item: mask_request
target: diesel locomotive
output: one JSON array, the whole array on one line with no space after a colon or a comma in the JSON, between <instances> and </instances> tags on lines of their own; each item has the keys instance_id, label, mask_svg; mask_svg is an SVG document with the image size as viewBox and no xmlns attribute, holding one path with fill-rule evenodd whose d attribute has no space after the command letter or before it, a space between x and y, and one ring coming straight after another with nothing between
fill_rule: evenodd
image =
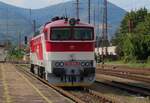
<instances>
[{"instance_id":1,"label":"diesel locomotive","mask_svg":"<svg viewBox=\"0 0 150 103\"><path fill-rule=\"evenodd\" d=\"M47 23L43 26L41 28L39 32L31 38L30 43L30 56L31 66L30 71L35 74L45 79L50 83L57 86L88 86L92 84L94 82L95 78L95 72L96 64L94 56L95 41L94 28L92 25L85 23L81 22L79 19L71 18L61 18L57 17L52 19L52 21Z\"/></svg>"}]
</instances>

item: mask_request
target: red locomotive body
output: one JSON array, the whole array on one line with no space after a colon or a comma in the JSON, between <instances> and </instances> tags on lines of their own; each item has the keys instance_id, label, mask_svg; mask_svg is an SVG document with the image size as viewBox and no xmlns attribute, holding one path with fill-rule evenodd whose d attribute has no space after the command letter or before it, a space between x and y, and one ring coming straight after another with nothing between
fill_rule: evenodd
<instances>
[{"instance_id":1,"label":"red locomotive body","mask_svg":"<svg viewBox=\"0 0 150 103\"><path fill-rule=\"evenodd\" d=\"M67 18L65 19L58 19L56 20L46 24L47 25L43 26L39 34L33 37L30 42L30 47L31 51L30 53L31 65L31 69L30 69L32 73L35 73L41 77L46 79L47 80L51 83L58 86L84 86L89 85L93 83L95 79L95 70L94 49L95 44L94 33L94 27L88 24L82 23L78 20L72 19L68 20Z\"/></svg>"}]
</instances>

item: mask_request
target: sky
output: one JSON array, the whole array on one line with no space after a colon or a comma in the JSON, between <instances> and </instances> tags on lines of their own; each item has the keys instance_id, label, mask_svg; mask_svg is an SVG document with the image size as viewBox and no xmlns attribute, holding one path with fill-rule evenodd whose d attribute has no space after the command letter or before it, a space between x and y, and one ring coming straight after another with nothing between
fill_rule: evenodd
<instances>
[{"instance_id":1,"label":"sky","mask_svg":"<svg viewBox=\"0 0 150 103\"><path fill-rule=\"evenodd\" d=\"M109 1L124 9L128 11L133 10L144 7L148 7L146 8L150 9L150 0L107 0Z\"/></svg>"},{"instance_id":2,"label":"sky","mask_svg":"<svg viewBox=\"0 0 150 103\"><path fill-rule=\"evenodd\" d=\"M10 4L14 5L19 7L28 8L36 9L45 7L51 5L57 4L62 2L71 1L69 0L0 0L0 1Z\"/></svg>"},{"instance_id":3,"label":"sky","mask_svg":"<svg viewBox=\"0 0 150 103\"><path fill-rule=\"evenodd\" d=\"M47 6L52 5L63 2L69 1L71 0L0 0L0 1L10 4L25 8L30 8L35 9L42 8ZM141 8L142 7L146 7L150 8L150 0L107 0L109 1L126 10L129 11L133 9Z\"/></svg>"}]
</instances>

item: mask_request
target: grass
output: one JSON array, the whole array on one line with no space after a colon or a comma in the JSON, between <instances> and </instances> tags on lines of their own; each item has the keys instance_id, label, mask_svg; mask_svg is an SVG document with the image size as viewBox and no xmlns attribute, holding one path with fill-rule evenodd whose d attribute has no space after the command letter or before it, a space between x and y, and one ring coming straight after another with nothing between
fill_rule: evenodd
<instances>
[{"instance_id":1,"label":"grass","mask_svg":"<svg viewBox=\"0 0 150 103\"><path fill-rule=\"evenodd\" d=\"M142 68L149 68L150 70L150 62L146 63L125 63L122 61L110 61L112 62L107 62L104 64L113 65L123 65L131 67L135 68L133 67Z\"/></svg>"}]
</instances>

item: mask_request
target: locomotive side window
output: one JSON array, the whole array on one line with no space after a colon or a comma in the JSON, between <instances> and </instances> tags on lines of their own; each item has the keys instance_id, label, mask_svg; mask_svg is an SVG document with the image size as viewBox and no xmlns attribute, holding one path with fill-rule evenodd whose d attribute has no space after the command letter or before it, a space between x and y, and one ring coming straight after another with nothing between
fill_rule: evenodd
<instances>
[{"instance_id":1,"label":"locomotive side window","mask_svg":"<svg viewBox=\"0 0 150 103\"><path fill-rule=\"evenodd\" d=\"M77 40L93 40L93 29L89 28L74 28L74 39Z\"/></svg>"},{"instance_id":2,"label":"locomotive side window","mask_svg":"<svg viewBox=\"0 0 150 103\"><path fill-rule=\"evenodd\" d=\"M45 36L45 40L48 40L48 33L46 31L44 34Z\"/></svg>"},{"instance_id":3,"label":"locomotive side window","mask_svg":"<svg viewBox=\"0 0 150 103\"><path fill-rule=\"evenodd\" d=\"M71 32L70 28L54 28L52 29L51 40L69 40L71 37Z\"/></svg>"}]
</instances>

